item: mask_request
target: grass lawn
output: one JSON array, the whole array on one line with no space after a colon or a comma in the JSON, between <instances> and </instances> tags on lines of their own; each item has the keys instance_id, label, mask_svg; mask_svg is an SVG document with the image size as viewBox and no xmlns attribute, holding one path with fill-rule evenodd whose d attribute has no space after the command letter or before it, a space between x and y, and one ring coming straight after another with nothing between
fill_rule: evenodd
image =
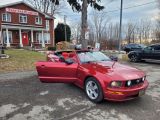
<instances>
[{"instance_id":1,"label":"grass lawn","mask_svg":"<svg viewBox=\"0 0 160 120\"><path fill-rule=\"evenodd\" d=\"M11 49L9 50L5 50L5 53L11 57L8 59L0 59L0 73L4 73L16 71L22 71L35 70L35 62L38 61L45 60L46 58L44 54L37 52L25 50L15 49Z\"/></svg>"}]
</instances>

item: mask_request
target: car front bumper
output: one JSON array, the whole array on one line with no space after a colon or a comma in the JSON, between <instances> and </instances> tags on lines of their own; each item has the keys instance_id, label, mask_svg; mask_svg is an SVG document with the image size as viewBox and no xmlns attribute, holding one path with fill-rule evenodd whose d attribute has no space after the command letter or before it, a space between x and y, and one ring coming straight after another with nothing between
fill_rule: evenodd
<instances>
[{"instance_id":1,"label":"car front bumper","mask_svg":"<svg viewBox=\"0 0 160 120\"><path fill-rule=\"evenodd\" d=\"M113 88L107 88L104 93L104 99L114 101L124 101L133 99L138 97L144 95L147 88L149 84L147 80L145 80L145 82L143 84L137 85L133 87L129 88L118 89L117 87L117 89Z\"/></svg>"}]
</instances>

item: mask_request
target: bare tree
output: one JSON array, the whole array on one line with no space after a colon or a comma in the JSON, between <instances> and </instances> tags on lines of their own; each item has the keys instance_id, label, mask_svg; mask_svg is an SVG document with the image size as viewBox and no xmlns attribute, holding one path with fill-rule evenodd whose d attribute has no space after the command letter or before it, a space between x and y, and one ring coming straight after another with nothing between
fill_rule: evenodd
<instances>
[{"instance_id":1,"label":"bare tree","mask_svg":"<svg viewBox=\"0 0 160 120\"><path fill-rule=\"evenodd\" d=\"M151 23L151 21L149 20L143 20L141 21L143 33L143 38L145 41L145 43L149 42L147 41L150 37Z\"/></svg>"},{"instance_id":2,"label":"bare tree","mask_svg":"<svg viewBox=\"0 0 160 120\"><path fill-rule=\"evenodd\" d=\"M79 21L74 23L71 25L71 27L72 35L73 39L77 40L78 44L80 40L80 38L81 26L81 22Z\"/></svg>"},{"instance_id":3,"label":"bare tree","mask_svg":"<svg viewBox=\"0 0 160 120\"><path fill-rule=\"evenodd\" d=\"M110 49L118 49L118 45L119 31L119 23L116 23L112 24L114 23L109 23L106 28L106 30L103 35L103 39L102 40L104 39L104 36L107 41L107 48Z\"/></svg>"},{"instance_id":4,"label":"bare tree","mask_svg":"<svg viewBox=\"0 0 160 120\"><path fill-rule=\"evenodd\" d=\"M157 26L155 30L156 39L157 39L159 43L160 41L160 12L159 10L159 15L157 21ZM160 11L160 0L157 0L159 9Z\"/></svg>"},{"instance_id":5,"label":"bare tree","mask_svg":"<svg viewBox=\"0 0 160 120\"><path fill-rule=\"evenodd\" d=\"M126 38L128 41L128 43L131 43L131 39L134 44L135 32L135 30L136 24L130 22L130 23L127 24L126 28L125 32L126 30Z\"/></svg>"},{"instance_id":6,"label":"bare tree","mask_svg":"<svg viewBox=\"0 0 160 120\"><path fill-rule=\"evenodd\" d=\"M126 39L128 42L129 43L133 43L137 42L142 43L142 41L146 43L147 43L151 42L149 41L151 38L151 37L153 26L150 20L145 20L143 19L138 22L129 22L126 27L125 29L126 33ZM138 40L140 41L137 41Z\"/></svg>"},{"instance_id":7,"label":"bare tree","mask_svg":"<svg viewBox=\"0 0 160 120\"><path fill-rule=\"evenodd\" d=\"M52 16L56 14L60 14L62 11L63 10L65 9L65 3L64 5L65 1L66 0L61 0L57 1L60 3L52 2L52 0L26 0L29 4L34 5L32 6L39 10L45 13L50 13ZM60 5L57 5L58 4Z\"/></svg>"},{"instance_id":8,"label":"bare tree","mask_svg":"<svg viewBox=\"0 0 160 120\"><path fill-rule=\"evenodd\" d=\"M90 22L95 29L96 38L96 42L102 43L101 42L102 36L106 29L107 25L109 21L109 17L107 17L106 13L102 12L103 13L97 13L97 11L93 11L93 17L91 19L93 20L90 20Z\"/></svg>"}]
</instances>

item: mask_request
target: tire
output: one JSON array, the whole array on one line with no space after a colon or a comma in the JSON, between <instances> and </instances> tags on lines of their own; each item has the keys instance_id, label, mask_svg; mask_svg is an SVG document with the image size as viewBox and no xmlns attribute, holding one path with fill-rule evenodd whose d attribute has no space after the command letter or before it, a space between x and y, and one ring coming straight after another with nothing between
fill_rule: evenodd
<instances>
[{"instance_id":1,"label":"tire","mask_svg":"<svg viewBox=\"0 0 160 120\"><path fill-rule=\"evenodd\" d=\"M102 102L103 98L103 93L102 88L100 84L95 78L92 77L88 78L85 82L85 90L86 94L90 101L95 102L93 103L98 103Z\"/></svg>"},{"instance_id":2,"label":"tire","mask_svg":"<svg viewBox=\"0 0 160 120\"><path fill-rule=\"evenodd\" d=\"M131 55L130 60L132 62L138 62L139 60L137 55Z\"/></svg>"}]
</instances>

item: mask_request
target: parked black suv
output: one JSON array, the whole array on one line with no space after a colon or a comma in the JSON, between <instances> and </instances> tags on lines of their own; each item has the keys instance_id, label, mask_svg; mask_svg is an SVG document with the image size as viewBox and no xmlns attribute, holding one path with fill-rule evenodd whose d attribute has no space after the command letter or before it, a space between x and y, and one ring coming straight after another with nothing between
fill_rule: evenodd
<instances>
[{"instance_id":1,"label":"parked black suv","mask_svg":"<svg viewBox=\"0 0 160 120\"><path fill-rule=\"evenodd\" d=\"M123 47L124 52L125 50L127 54L128 53L131 51L134 51L143 49L145 46L146 48L146 46L142 44L131 43L126 45Z\"/></svg>"},{"instance_id":2,"label":"parked black suv","mask_svg":"<svg viewBox=\"0 0 160 120\"><path fill-rule=\"evenodd\" d=\"M128 58L132 61L130 62L136 62L140 61L144 59L151 59L160 60L160 44L153 44L155 45L151 45L142 49L142 50L132 51L128 54Z\"/></svg>"}]
</instances>

